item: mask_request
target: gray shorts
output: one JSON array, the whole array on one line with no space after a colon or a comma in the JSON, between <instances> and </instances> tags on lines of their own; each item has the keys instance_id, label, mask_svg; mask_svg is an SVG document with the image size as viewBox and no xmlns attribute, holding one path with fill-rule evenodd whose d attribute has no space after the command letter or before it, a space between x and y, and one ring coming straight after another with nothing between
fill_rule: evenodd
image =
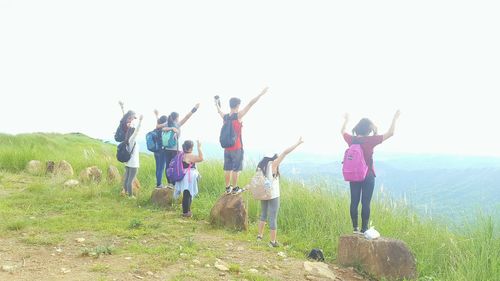
<instances>
[{"instance_id":1,"label":"gray shorts","mask_svg":"<svg viewBox=\"0 0 500 281\"><path fill-rule=\"evenodd\" d=\"M225 150L224 153L224 171L238 171L236 172L242 171L243 167L243 159L244 154L243 149L240 149L232 151Z\"/></svg>"}]
</instances>

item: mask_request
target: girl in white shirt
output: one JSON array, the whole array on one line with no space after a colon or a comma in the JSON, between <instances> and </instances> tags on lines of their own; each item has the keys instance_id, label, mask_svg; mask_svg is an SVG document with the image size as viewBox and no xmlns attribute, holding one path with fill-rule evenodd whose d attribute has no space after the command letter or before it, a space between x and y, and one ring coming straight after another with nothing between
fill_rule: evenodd
<instances>
[{"instance_id":1,"label":"girl in white shirt","mask_svg":"<svg viewBox=\"0 0 500 281\"><path fill-rule=\"evenodd\" d=\"M270 234L270 240L269 247L280 247L276 240L277 232L277 219L280 203L279 166L286 156L301 144L304 142L301 137L296 144L290 147L280 154L276 154L272 157L264 157L259 163L257 168L261 170L271 186L271 200L261 200L261 215L258 227L258 233L257 240L262 240L264 228L268 217L269 218Z\"/></svg>"}]
</instances>

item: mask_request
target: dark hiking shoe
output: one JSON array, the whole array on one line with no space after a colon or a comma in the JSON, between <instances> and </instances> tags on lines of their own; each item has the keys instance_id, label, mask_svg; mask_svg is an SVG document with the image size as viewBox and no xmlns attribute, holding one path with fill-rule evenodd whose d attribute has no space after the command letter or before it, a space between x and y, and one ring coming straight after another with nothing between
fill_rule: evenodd
<instances>
[{"instance_id":1,"label":"dark hiking shoe","mask_svg":"<svg viewBox=\"0 0 500 281\"><path fill-rule=\"evenodd\" d=\"M363 233L363 231L361 231L360 232L359 227L355 227L353 230L353 234L358 235L362 235Z\"/></svg>"},{"instance_id":2,"label":"dark hiking shoe","mask_svg":"<svg viewBox=\"0 0 500 281\"><path fill-rule=\"evenodd\" d=\"M226 194L230 194L233 190L232 186L227 186L225 190Z\"/></svg>"},{"instance_id":3,"label":"dark hiking shoe","mask_svg":"<svg viewBox=\"0 0 500 281\"><path fill-rule=\"evenodd\" d=\"M238 187L236 187L232 190L232 194L236 195L241 193L245 190L241 188L237 186Z\"/></svg>"},{"instance_id":4,"label":"dark hiking shoe","mask_svg":"<svg viewBox=\"0 0 500 281\"><path fill-rule=\"evenodd\" d=\"M268 245L270 246L268 247L275 248L276 248L280 246L278 242L276 241L272 242L274 241L270 241Z\"/></svg>"}]
</instances>

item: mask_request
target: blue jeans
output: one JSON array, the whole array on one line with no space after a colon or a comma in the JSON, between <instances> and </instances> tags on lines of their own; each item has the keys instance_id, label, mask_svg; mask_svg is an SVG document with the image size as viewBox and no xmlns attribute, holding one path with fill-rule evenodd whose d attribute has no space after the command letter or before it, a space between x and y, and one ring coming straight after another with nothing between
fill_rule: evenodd
<instances>
[{"instance_id":1,"label":"blue jeans","mask_svg":"<svg viewBox=\"0 0 500 281\"><path fill-rule=\"evenodd\" d=\"M157 179L156 185L157 187L162 185L162 178L164 171L166 176L167 151L162 149L158 152L155 152L154 154L156 165L156 181Z\"/></svg>"}]
</instances>

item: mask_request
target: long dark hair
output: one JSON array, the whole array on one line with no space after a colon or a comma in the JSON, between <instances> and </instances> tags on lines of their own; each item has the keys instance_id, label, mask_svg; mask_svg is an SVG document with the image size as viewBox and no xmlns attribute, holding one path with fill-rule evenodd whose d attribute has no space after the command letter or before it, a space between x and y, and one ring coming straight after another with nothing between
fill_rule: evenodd
<instances>
[{"instance_id":1,"label":"long dark hair","mask_svg":"<svg viewBox=\"0 0 500 281\"><path fill-rule=\"evenodd\" d=\"M353 129L352 131L353 135L358 136L367 136L371 134L373 132L374 135L377 135L378 131L377 128L371 120L367 118L362 118L358 123Z\"/></svg>"},{"instance_id":2,"label":"long dark hair","mask_svg":"<svg viewBox=\"0 0 500 281\"><path fill-rule=\"evenodd\" d=\"M121 126L122 125L127 124L128 119L131 117L136 115L134 111L130 110L126 113L125 113L120 121Z\"/></svg>"},{"instance_id":3,"label":"long dark hair","mask_svg":"<svg viewBox=\"0 0 500 281\"><path fill-rule=\"evenodd\" d=\"M276 154L272 157L265 157L259 162L257 166L257 170L260 169L267 178L268 167L268 163L277 159L278 157L278 155ZM279 171L279 167L278 167L276 175L272 175L274 176L278 176L280 175Z\"/></svg>"},{"instance_id":4,"label":"long dark hair","mask_svg":"<svg viewBox=\"0 0 500 281\"><path fill-rule=\"evenodd\" d=\"M135 129L135 128L128 126L128 119L131 117L136 115L136 113L134 111L130 110L126 113L125 113L120 121L120 127L122 128L120 129L125 131L125 137L126 141L128 141L131 135L134 133Z\"/></svg>"},{"instance_id":5,"label":"long dark hair","mask_svg":"<svg viewBox=\"0 0 500 281\"><path fill-rule=\"evenodd\" d=\"M169 127L173 127L177 125L175 121L179 116L180 115L176 112L172 112L168 117L167 126Z\"/></svg>"}]
</instances>

